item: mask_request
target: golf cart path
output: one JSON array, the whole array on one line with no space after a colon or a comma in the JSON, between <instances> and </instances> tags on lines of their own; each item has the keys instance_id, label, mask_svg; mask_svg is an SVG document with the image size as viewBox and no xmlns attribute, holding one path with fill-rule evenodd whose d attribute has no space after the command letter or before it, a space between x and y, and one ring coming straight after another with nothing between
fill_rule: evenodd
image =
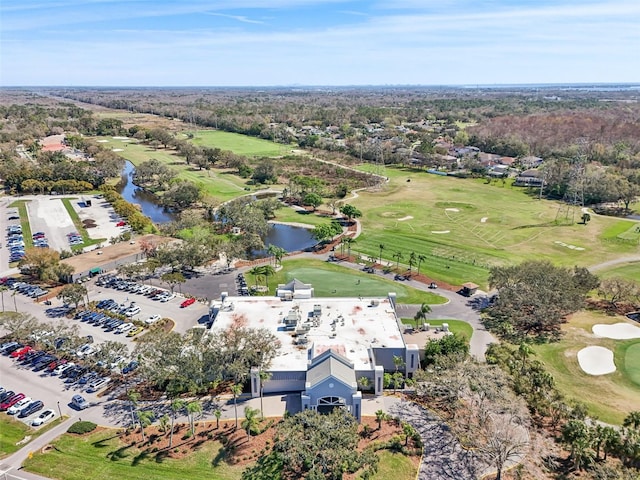
<instances>
[{"instance_id":1,"label":"golf cart path","mask_svg":"<svg viewBox=\"0 0 640 480\"><path fill-rule=\"evenodd\" d=\"M594 272L600 270L605 269L609 267L621 264L629 263L640 262L640 258L639 254L634 256L623 257L607 261L588 267L588 271Z\"/></svg>"}]
</instances>

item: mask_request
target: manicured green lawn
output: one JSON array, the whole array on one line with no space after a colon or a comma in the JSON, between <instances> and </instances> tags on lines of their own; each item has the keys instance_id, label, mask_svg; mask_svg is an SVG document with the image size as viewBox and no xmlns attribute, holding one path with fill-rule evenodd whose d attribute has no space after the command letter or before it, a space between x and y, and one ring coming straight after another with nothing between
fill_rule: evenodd
<instances>
[{"instance_id":1,"label":"manicured green lawn","mask_svg":"<svg viewBox=\"0 0 640 480\"><path fill-rule=\"evenodd\" d=\"M567 224L564 214L556 222L561 205L557 202L538 199L536 195L528 195L526 189L511 186L510 182L494 182L488 184L483 180L463 179L433 175L423 171L405 168L386 167L384 174L390 181L381 188L359 192L359 197L347 201L362 211L361 221L363 232L352 249L369 256L378 257L380 253L379 244L385 245L381 255L387 261L395 264L394 254L399 251L403 256L399 263L406 267L411 252L425 256L420 272L455 285L471 281L487 287L488 270L495 265L515 264L527 259L543 258L564 266L588 266L618 257L636 253L638 247L633 238L640 235L630 230L631 222L595 215L587 225ZM574 222L580 221L581 213L577 208L574 213ZM372 171L374 166L362 165L361 170Z\"/></svg>"},{"instance_id":2,"label":"manicured green lawn","mask_svg":"<svg viewBox=\"0 0 640 480\"><path fill-rule=\"evenodd\" d=\"M288 207L282 207L275 212L276 216L274 220L282 222L293 223L302 223L315 226L316 225L331 223L332 218L321 216L314 213L301 211Z\"/></svg>"},{"instance_id":3,"label":"manicured green lawn","mask_svg":"<svg viewBox=\"0 0 640 480\"><path fill-rule=\"evenodd\" d=\"M375 297L386 296L390 292L396 292L398 303L413 304L441 304L446 302L445 298L435 294L414 289L402 283L393 281L388 278L378 274L370 274L353 270L331 263L317 260L297 259L283 261L283 269L273 277L269 277L269 284L272 292L279 283L285 284L295 278L303 282L312 284L314 288L314 296L319 297ZM252 275L247 275L247 284L252 285L256 283Z\"/></svg>"},{"instance_id":4,"label":"manicured green lawn","mask_svg":"<svg viewBox=\"0 0 640 480\"><path fill-rule=\"evenodd\" d=\"M640 339L630 340L617 340L595 337L591 329L594 324L611 324L625 321L625 317L610 316L595 312L583 311L573 315L568 324L563 327L564 336L562 340L554 343L533 346L536 355L532 358L541 360L552 375L560 392L570 398L585 403L591 415L607 423L619 424L630 411L637 410L640 391ZM599 345L614 351L614 360L617 370L612 374L597 376L588 375L579 366L576 355L583 348L592 345Z\"/></svg>"},{"instance_id":5,"label":"manicured green lawn","mask_svg":"<svg viewBox=\"0 0 640 480\"><path fill-rule=\"evenodd\" d=\"M192 141L195 145L231 151L237 154L242 155L256 157L273 157L282 155L290 152L291 147L266 140L235 133L213 130L198 130L194 134Z\"/></svg>"},{"instance_id":6,"label":"manicured green lawn","mask_svg":"<svg viewBox=\"0 0 640 480\"><path fill-rule=\"evenodd\" d=\"M613 267L609 269L603 270L599 270L596 274L602 278L621 277L634 281L640 282L640 262L634 262L626 264Z\"/></svg>"},{"instance_id":7,"label":"manicured green lawn","mask_svg":"<svg viewBox=\"0 0 640 480\"><path fill-rule=\"evenodd\" d=\"M464 321L452 319L444 319L440 320L429 319L425 322L429 323L431 327L441 327L443 323L448 323L449 327L449 331L460 335L468 342L469 342L473 333L473 327L468 323ZM404 325L415 325L415 322L413 318L402 318L401 320Z\"/></svg>"},{"instance_id":8,"label":"manicured green lawn","mask_svg":"<svg viewBox=\"0 0 640 480\"><path fill-rule=\"evenodd\" d=\"M15 420L4 413L0 415L0 458L4 457L15 452L22 447L15 444L23 439L31 429L22 422Z\"/></svg>"},{"instance_id":9,"label":"manicured green lawn","mask_svg":"<svg viewBox=\"0 0 640 480\"><path fill-rule=\"evenodd\" d=\"M26 470L46 476L63 480L110 480L114 479L125 480L154 479L178 480L204 478L215 480L235 480L240 478L243 467L228 466L224 461L213 463L220 450L221 445L214 441L207 441L202 444L198 451L182 459L168 459L154 452L146 452L122 443L115 434L115 430L107 429L82 437L66 434L53 443L55 448L45 454L37 453L25 462Z\"/></svg>"},{"instance_id":10,"label":"manicured green lawn","mask_svg":"<svg viewBox=\"0 0 640 480\"><path fill-rule=\"evenodd\" d=\"M380 461L378 465L378 471L370 478L373 480L415 480L417 473L417 468L414 466L409 458L401 454L383 450L377 452L380 458Z\"/></svg>"},{"instance_id":11,"label":"manicured green lawn","mask_svg":"<svg viewBox=\"0 0 640 480\"><path fill-rule=\"evenodd\" d=\"M102 145L107 148L123 150L116 153L136 165L151 159L155 159L169 166L177 171L177 178L191 181L200 186L206 195L210 196L213 201L222 202L258 190L252 186L247 186L247 181L234 174L231 170L218 168L207 170L201 170L197 167L186 164L184 158L176 155L174 150L160 148L154 149L147 145L132 141L125 143L120 140L109 137L95 137L99 140L107 140Z\"/></svg>"}]
</instances>

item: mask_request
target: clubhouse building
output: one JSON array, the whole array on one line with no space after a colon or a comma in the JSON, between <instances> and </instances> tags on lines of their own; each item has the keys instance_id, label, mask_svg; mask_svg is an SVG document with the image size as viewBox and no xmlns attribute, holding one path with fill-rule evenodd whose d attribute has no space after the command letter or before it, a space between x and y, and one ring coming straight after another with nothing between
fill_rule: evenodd
<instances>
[{"instance_id":1,"label":"clubhouse building","mask_svg":"<svg viewBox=\"0 0 640 480\"><path fill-rule=\"evenodd\" d=\"M371 391L376 395L382 395L384 372L392 373L398 370L409 376L419 368L419 346L404 343L400 322L395 309L395 293L389 293L387 297L331 298L314 298L312 285L294 280L288 284L278 286L276 297L228 296L223 294L221 300L212 302L210 308L211 331L224 330L241 321L248 327L267 329L276 336L281 345L279 354L272 362L269 369L270 379L262 385L264 393L283 393L300 392L302 409L312 409L323 412L339 407L346 408L359 420L361 416L361 392L359 388ZM251 392L254 397L259 396L261 387L258 368L251 371Z\"/></svg>"}]
</instances>

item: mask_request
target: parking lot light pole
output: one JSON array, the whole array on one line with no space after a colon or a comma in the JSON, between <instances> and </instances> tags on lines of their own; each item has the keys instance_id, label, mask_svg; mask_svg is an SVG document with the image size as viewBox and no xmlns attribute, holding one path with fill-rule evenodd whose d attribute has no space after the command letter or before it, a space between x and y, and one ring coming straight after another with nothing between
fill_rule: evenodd
<instances>
[{"instance_id":1,"label":"parking lot light pole","mask_svg":"<svg viewBox=\"0 0 640 480\"><path fill-rule=\"evenodd\" d=\"M62 419L61 409L60 405L60 401L57 401L57 405L59 413L60 419Z\"/></svg>"}]
</instances>

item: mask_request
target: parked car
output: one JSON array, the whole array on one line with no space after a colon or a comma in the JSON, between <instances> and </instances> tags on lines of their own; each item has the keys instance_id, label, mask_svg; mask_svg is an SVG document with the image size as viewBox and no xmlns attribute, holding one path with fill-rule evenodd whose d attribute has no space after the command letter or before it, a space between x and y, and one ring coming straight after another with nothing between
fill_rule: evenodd
<instances>
[{"instance_id":1,"label":"parked car","mask_svg":"<svg viewBox=\"0 0 640 480\"><path fill-rule=\"evenodd\" d=\"M55 412L51 409L47 409L42 412L39 416L32 420L31 424L34 426L39 426L49 421L55 417Z\"/></svg>"},{"instance_id":2,"label":"parked car","mask_svg":"<svg viewBox=\"0 0 640 480\"><path fill-rule=\"evenodd\" d=\"M134 361L132 361L122 369L122 373L125 374L132 372L138 367L138 362Z\"/></svg>"},{"instance_id":3,"label":"parked car","mask_svg":"<svg viewBox=\"0 0 640 480\"><path fill-rule=\"evenodd\" d=\"M37 400L30 403L19 412L18 416L19 418L23 418L27 417L40 410L44 407L44 403L39 400Z\"/></svg>"},{"instance_id":4,"label":"parked car","mask_svg":"<svg viewBox=\"0 0 640 480\"><path fill-rule=\"evenodd\" d=\"M138 326L128 331L127 336L128 337L132 337L137 335L140 333L144 330L144 327L140 326Z\"/></svg>"},{"instance_id":5,"label":"parked car","mask_svg":"<svg viewBox=\"0 0 640 480\"><path fill-rule=\"evenodd\" d=\"M17 350L24 347L24 345L20 343L16 342L14 342L14 343L6 347L3 351L3 353L8 354L6 355L10 354L16 350Z\"/></svg>"},{"instance_id":6,"label":"parked car","mask_svg":"<svg viewBox=\"0 0 640 480\"><path fill-rule=\"evenodd\" d=\"M188 298L183 301L180 306L181 308L185 308L193 304L196 300L195 298L191 297L192 298Z\"/></svg>"},{"instance_id":7,"label":"parked car","mask_svg":"<svg viewBox=\"0 0 640 480\"><path fill-rule=\"evenodd\" d=\"M125 322L115 328L115 333L123 333L127 332L136 326L133 323L129 322Z\"/></svg>"},{"instance_id":8,"label":"parked car","mask_svg":"<svg viewBox=\"0 0 640 480\"><path fill-rule=\"evenodd\" d=\"M88 355L95 353L95 349L93 346L89 344L84 344L76 353L77 356L80 357Z\"/></svg>"},{"instance_id":9,"label":"parked car","mask_svg":"<svg viewBox=\"0 0 640 480\"><path fill-rule=\"evenodd\" d=\"M87 389L86 390L87 393L94 393L105 387L111 381L110 377L106 377L102 378L97 378L94 382L90 383Z\"/></svg>"},{"instance_id":10,"label":"parked car","mask_svg":"<svg viewBox=\"0 0 640 480\"><path fill-rule=\"evenodd\" d=\"M125 312L125 316L130 317L131 317L138 314L141 310L140 307L136 306L135 307L131 307L126 310Z\"/></svg>"},{"instance_id":11,"label":"parked car","mask_svg":"<svg viewBox=\"0 0 640 480\"><path fill-rule=\"evenodd\" d=\"M83 410L89 407L90 405L85 398L80 395L77 394L72 397L71 406L76 409L79 410Z\"/></svg>"},{"instance_id":12,"label":"parked car","mask_svg":"<svg viewBox=\"0 0 640 480\"><path fill-rule=\"evenodd\" d=\"M25 394L21 393L17 393L19 394L15 394L10 397L6 399L1 403L0 404L0 411L5 411L20 401L25 398Z\"/></svg>"},{"instance_id":13,"label":"parked car","mask_svg":"<svg viewBox=\"0 0 640 480\"><path fill-rule=\"evenodd\" d=\"M10 415L15 415L19 413L22 409L32 402L32 398L30 397L24 397L9 408L7 410L7 414Z\"/></svg>"},{"instance_id":14,"label":"parked car","mask_svg":"<svg viewBox=\"0 0 640 480\"><path fill-rule=\"evenodd\" d=\"M7 353L8 350L15 346L19 345L19 343L15 341L9 341L11 342L6 342L1 345L0 346L0 352L5 353Z\"/></svg>"},{"instance_id":15,"label":"parked car","mask_svg":"<svg viewBox=\"0 0 640 480\"><path fill-rule=\"evenodd\" d=\"M158 321L162 318L162 316L158 314L156 314L147 318L144 322L149 325L152 324L156 323Z\"/></svg>"},{"instance_id":16,"label":"parked car","mask_svg":"<svg viewBox=\"0 0 640 480\"><path fill-rule=\"evenodd\" d=\"M55 375L61 375L63 374L70 369L75 367L75 363L71 362L72 363L66 363L62 365L57 366L53 371L52 374Z\"/></svg>"},{"instance_id":17,"label":"parked car","mask_svg":"<svg viewBox=\"0 0 640 480\"><path fill-rule=\"evenodd\" d=\"M6 390L0 394L0 403L1 403L5 401L11 397L15 395L15 392L11 390Z\"/></svg>"},{"instance_id":18,"label":"parked car","mask_svg":"<svg viewBox=\"0 0 640 480\"><path fill-rule=\"evenodd\" d=\"M13 358L17 358L22 357L28 353L30 351L34 349L31 346L27 345L10 353L10 357Z\"/></svg>"}]
</instances>

